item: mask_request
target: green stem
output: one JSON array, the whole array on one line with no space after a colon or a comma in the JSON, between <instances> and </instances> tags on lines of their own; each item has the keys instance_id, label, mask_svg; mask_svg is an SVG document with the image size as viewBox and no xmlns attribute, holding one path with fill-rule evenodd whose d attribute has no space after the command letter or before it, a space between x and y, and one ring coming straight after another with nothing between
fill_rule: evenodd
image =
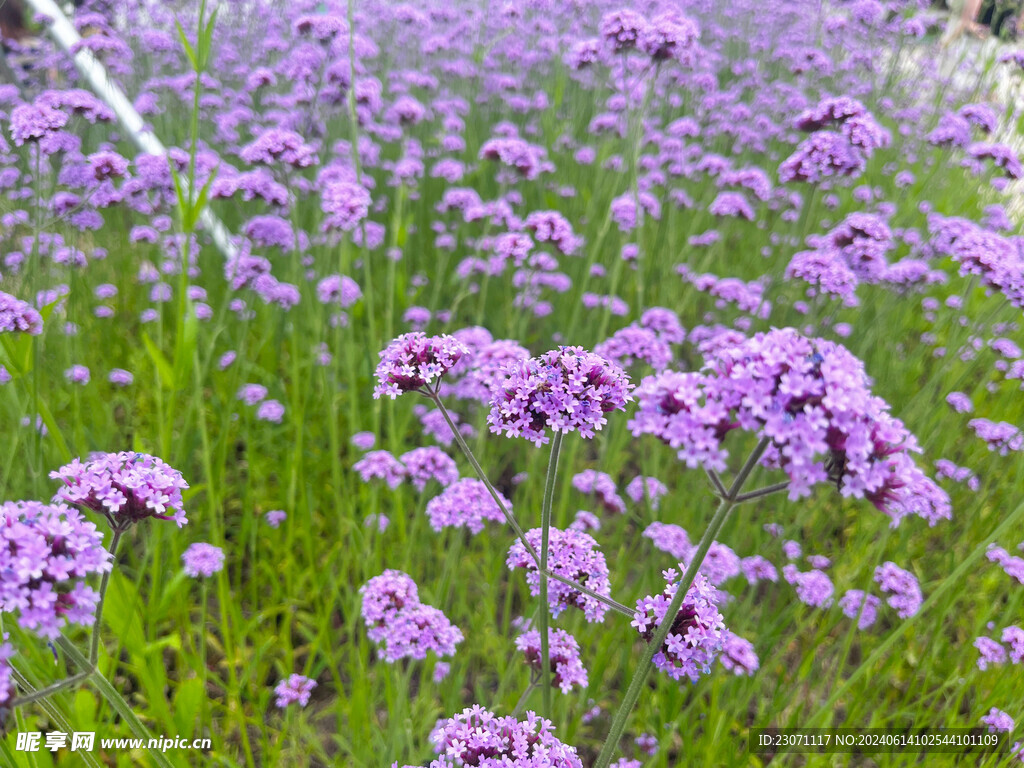
<instances>
[{"instance_id":1,"label":"green stem","mask_svg":"<svg viewBox=\"0 0 1024 768\"><path fill-rule=\"evenodd\" d=\"M91 635L89 658L89 666L95 668L98 661L102 617L103 613L105 597L109 584L110 577L119 543L124 530L114 528L109 550L111 557L111 569L102 574L94 622Z\"/></svg>"},{"instance_id":2,"label":"green stem","mask_svg":"<svg viewBox=\"0 0 1024 768\"><path fill-rule=\"evenodd\" d=\"M93 673L87 670L74 675L43 688L41 688L16 698L10 706L13 708L22 706L46 698L67 688L72 687L85 680Z\"/></svg>"},{"instance_id":3,"label":"green stem","mask_svg":"<svg viewBox=\"0 0 1024 768\"><path fill-rule=\"evenodd\" d=\"M663 645L687 593L699 570L709 549L728 517L745 482L768 446L768 438L763 438L754 449L733 482L727 495L723 497L708 527L702 537L683 576L676 585L676 592L662 620L649 643L617 712L594 768L608 768L615 752L629 716L637 701L653 665L653 658Z\"/></svg>"},{"instance_id":4,"label":"green stem","mask_svg":"<svg viewBox=\"0 0 1024 768\"><path fill-rule=\"evenodd\" d=\"M542 694L542 717L551 717L551 682L549 649L548 564L552 501L556 482L558 460L563 437L563 432L556 432L552 441L551 449L545 484L541 521L542 533L540 571L539 610L539 627L541 647L541 661L540 679Z\"/></svg>"}]
</instances>

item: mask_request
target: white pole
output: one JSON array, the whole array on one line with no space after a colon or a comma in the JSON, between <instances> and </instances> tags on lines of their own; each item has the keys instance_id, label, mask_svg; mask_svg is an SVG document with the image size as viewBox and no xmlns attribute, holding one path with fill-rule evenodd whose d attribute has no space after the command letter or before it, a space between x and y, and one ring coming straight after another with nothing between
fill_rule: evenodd
<instances>
[{"instance_id":1,"label":"white pole","mask_svg":"<svg viewBox=\"0 0 1024 768\"><path fill-rule=\"evenodd\" d=\"M154 133L146 129L142 118L120 88L110 80L104 67L88 49L83 47L72 58L77 70L86 79L93 90L113 111L122 127L141 151L150 154L167 156L167 149ZM26 0L36 13L48 18L48 31L60 47L70 55L73 46L83 40L54 0ZM204 208L200 217L203 228L210 232L214 243L227 259L238 253L225 226L208 208ZM187 180L182 179L183 187L188 191Z\"/></svg>"}]
</instances>

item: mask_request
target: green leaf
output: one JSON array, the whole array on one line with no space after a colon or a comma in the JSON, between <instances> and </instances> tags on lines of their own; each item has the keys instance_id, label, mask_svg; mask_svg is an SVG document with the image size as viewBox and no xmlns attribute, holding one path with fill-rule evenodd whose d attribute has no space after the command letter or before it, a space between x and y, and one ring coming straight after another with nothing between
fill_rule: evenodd
<instances>
[{"instance_id":1,"label":"green leaf","mask_svg":"<svg viewBox=\"0 0 1024 768\"><path fill-rule=\"evenodd\" d=\"M197 56L194 48L187 38L183 28L176 17L175 23L178 33L179 39L192 66L193 70L197 69Z\"/></svg>"},{"instance_id":2,"label":"green leaf","mask_svg":"<svg viewBox=\"0 0 1024 768\"><path fill-rule=\"evenodd\" d=\"M202 680L198 678L191 678L181 683L174 694L173 707L174 716L179 733L194 733L195 718L200 714L204 695L204 688Z\"/></svg>"},{"instance_id":3,"label":"green leaf","mask_svg":"<svg viewBox=\"0 0 1024 768\"><path fill-rule=\"evenodd\" d=\"M69 463L73 457L69 448L50 409L42 399L38 399L38 405L39 415L47 429L50 436L54 441L64 463Z\"/></svg>"},{"instance_id":4,"label":"green leaf","mask_svg":"<svg viewBox=\"0 0 1024 768\"><path fill-rule=\"evenodd\" d=\"M146 332L142 332L142 337L144 345L157 370L159 376L164 387L168 389L172 388L175 382L175 376L174 371L164 354L158 348Z\"/></svg>"},{"instance_id":5,"label":"green leaf","mask_svg":"<svg viewBox=\"0 0 1024 768\"><path fill-rule=\"evenodd\" d=\"M179 174L170 157L168 156L168 162L175 190L179 215L183 224L184 231L189 231L184 225L187 220L187 214L191 207L190 195L187 201Z\"/></svg>"},{"instance_id":6,"label":"green leaf","mask_svg":"<svg viewBox=\"0 0 1024 768\"><path fill-rule=\"evenodd\" d=\"M188 300L185 310L184 321L182 327L182 335L175 347L174 374L174 384L179 390L187 383L192 371L196 348L199 322L194 309L192 302Z\"/></svg>"}]
</instances>

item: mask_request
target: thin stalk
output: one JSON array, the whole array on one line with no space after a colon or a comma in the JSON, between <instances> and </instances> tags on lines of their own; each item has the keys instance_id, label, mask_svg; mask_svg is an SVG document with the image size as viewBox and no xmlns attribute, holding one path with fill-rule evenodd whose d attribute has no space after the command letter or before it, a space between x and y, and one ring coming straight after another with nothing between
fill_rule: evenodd
<instances>
[{"instance_id":1,"label":"thin stalk","mask_svg":"<svg viewBox=\"0 0 1024 768\"><path fill-rule=\"evenodd\" d=\"M551 713L551 683L549 645L548 570L549 544L552 502L556 480L558 462L563 436L563 432L556 432L552 443L546 478L542 509L541 526L542 530L539 601L539 625L541 648L541 660L540 681L542 693L542 717L549 717Z\"/></svg>"},{"instance_id":2,"label":"thin stalk","mask_svg":"<svg viewBox=\"0 0 1024 768\"><path fill-rule=\"evenodd\" d=\"M36 690L14 699L10 706L14 708L41 700L59 692L67 688L70 688L87 679L92 674L92 670L86 670L54 683L48 686Z\"/></svg>"},{"instance_id":3,"label":"thin stalk","mask_svg":"<svg viewBox=\"0 0 1024 768\"><path fill-rule=\"evenodd\" d=\"M112 537L109 550L111 557L111 569L103 573L100 584L98 601L91 635L89 657L89 666L95 668L98 660L101 626L105 597L109 584L110 576L116 556L118 546L124 530L115 528Z\"/></svg>"},{"instance_id":4,"label":"thin stalk","mask_svg":"<svg viewBox=\"0 0 1024 768\"><path fill-rule=\"evenodd\" d=\"M649 643L617 712L594 768L608 768L615 752L629 716L637 701L653 664L653 658L663 645L686 595L698 572L711 545L733 508L745 482L768 446L768 438L763 438L754 449L732 483L727 494L721 501L708 527L699 542L685 573L676 585L676 592L662 620Z\"/></svg>"}]
</instances>

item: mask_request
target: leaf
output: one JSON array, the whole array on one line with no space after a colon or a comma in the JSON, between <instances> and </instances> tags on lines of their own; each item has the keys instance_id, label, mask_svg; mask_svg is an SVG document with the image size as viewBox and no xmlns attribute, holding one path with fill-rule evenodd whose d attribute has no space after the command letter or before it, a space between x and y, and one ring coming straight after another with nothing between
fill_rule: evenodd
<instances>
[{"instance_id":1,"label":"leaf","mask_svg":"<svg viewBox=\"0 0 1024 768\"><path fill-rule=\"evenodd\" d=\"M153 360L162 383L165 388L170 389L174 386L175 378L174 371L164 354L158 348L146 332L142 332L142 336L143 342L151 359Z\"/></svg>"},{"instance_id":2,"label":"leaf","mask_svg":"<svg viewBox=\"0 0 1024 768\"><path fill-rule=\"evenodd\" d=\"M176 17L175 21L175 25L179 35L180 40L191 65L194 71L197 67L197 59L196 52L194 48L187 38L183 28L178 19Z\"/></svg>"},{"instance_id":3,"label":"leaf","mask_svg":"<svg viewBox=\"0 0 1024 768\"><path fill-rule=\"evenodd\" d=\"M64 464L70 463L73 457L69 448L50 409L42 399L38 399L38 405L39 415L47 429L49 434L55 442Z\"/></svg>"},{"instance_id":4,"label":"leaf","mask_svg":"<svg viewBox=\"0 0 1024 768\"><path fill-rule=\"evenodd\" d=\"M174 717L179 733L191 733L195 731L194 727L195 719L200 713L204 696L204 690L203 681L198 678L191 678L181 683L174 694L173 707Z\"/></svg>"},{"instance_id":5,"label":"leaf","mask_svg":"<svg viewBox=\"0 0 1024 768\"><path fill-rule=\"evenodd\" d=\"M185 315L182 327L182 336L176 344L174 366L174 383L177 389L183 388L191 374L195 357L199 322L192 302L188 301L184 311Z\"/></svg>"}]
</instances>

